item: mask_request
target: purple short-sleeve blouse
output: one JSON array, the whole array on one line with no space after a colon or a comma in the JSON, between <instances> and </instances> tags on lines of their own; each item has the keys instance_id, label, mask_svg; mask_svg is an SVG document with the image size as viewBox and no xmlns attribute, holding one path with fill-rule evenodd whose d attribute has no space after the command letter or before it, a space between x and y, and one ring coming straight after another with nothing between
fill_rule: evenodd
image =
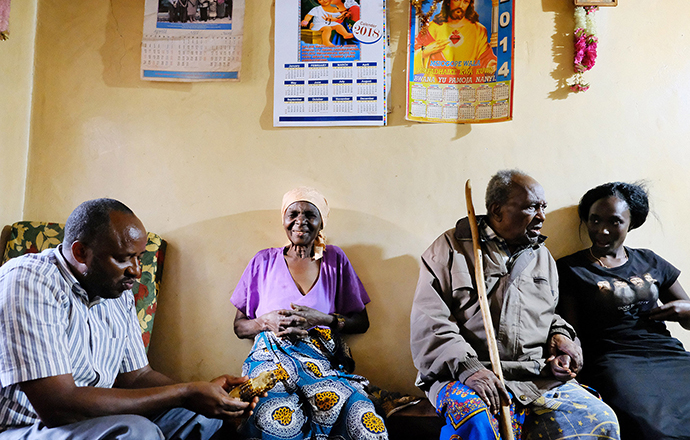
<instances>
[{"instance_id":1,"label":"purple short-sleeve blouse","mask_svg":"<svg viewBox=\"0 0 690 440\"><path fill-rule=\"evenodd\" d=\"M283 255L283 248L271 248L262 250L255 255L245 270L232 295L231 302L251 320L266 313L280 309L290 309L292 303L309 307L328 314L337 313L345 315L362 311L370 300L361 282L343 251L336 246L327 245L323 257L317 282L307 294L303 295L295 284Z\"/></svg>"}]
</instances>

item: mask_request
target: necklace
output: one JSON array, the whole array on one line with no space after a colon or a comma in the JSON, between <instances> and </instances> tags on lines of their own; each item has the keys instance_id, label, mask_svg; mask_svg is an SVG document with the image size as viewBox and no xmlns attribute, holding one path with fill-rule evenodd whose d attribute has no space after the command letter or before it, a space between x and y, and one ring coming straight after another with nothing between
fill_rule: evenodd
<instances>
[{"instance_id":1,"label":"necklace","mask_svg":"<svg viewBox=\"0 0 690 440\"><path fill-rule=\"evenodd\" d=\"M422 6L425 0L411 0L411 4L415 9L417 14L420 18L421 23L419 35L425 35L428 31L428 24L436 9L438 4L444 0L431 0L431 5L429 10L426 14L422 12Z\"/></svg>"},{"instance_id":2,"label":"necklace","mask_svg":"<svg viewBox=\"0 0 690 440\"><path fill-rule=\"evenodd\" d=\"M592 251L592 250L591 246L589 249L589 253L592 258L601 266L608 269L614 268L613 267L605 265L601 260L601 259L595 256ZM628 254L624 247L625 258L624 261L628 261Z\"/></svg>"}]
</instances>

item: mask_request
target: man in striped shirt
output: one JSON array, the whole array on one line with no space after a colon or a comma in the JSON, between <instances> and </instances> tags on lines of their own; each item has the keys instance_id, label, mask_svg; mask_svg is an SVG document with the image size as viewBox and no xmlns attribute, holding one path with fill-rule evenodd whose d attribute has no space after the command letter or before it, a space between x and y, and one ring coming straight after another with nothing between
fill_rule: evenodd
<instances>
[{"instance_id":1,"label":"man in striped shirt","mask_svg":"<svg viewBox=\"0 0 690 440\"><path fill-rule=\"evenodd\" d=\"M0 429L0 439L85 439L209 439L220 427L223 418L240 416L254 405L228 397L228 390L247 379L224 375L210 382L177 383L150 367L145 353L131 290L135 279L141 277L140 258L146 247L147 237L143 224L125 204L111 199L99 199L81 203L66 221L64 242L58 248L13 259L0 268Z\"/></svg>"}]
</instances>

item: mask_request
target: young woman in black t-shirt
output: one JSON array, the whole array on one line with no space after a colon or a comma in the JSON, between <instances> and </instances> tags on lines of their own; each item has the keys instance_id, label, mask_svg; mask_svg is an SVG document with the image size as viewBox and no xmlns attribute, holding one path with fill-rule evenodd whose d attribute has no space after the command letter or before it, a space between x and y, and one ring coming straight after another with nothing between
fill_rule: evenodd
<instances>
[{"instance_id":1,"label":"young woman in black t-shirt","mask_svg":"<svg viewBox=\"0 0 690 440\"><path fill-rule=\"evenodd\" d=\"M604 400L614 408L619 419L622 438L628 440L690 439L690 355L678 340L671 336L663 321L678 321L685 329L690 329L690 300L678 281L680 271L650 250L623 246L627 233L643 224L649 211L647 192L641 185L613 182L592 189L583 196L578 207L579 218L586 226L593 246L558 260L560 294L559 313L575 327L582 342L585 362L580 378L600 391Z\"/></svg>"}]
</instances>

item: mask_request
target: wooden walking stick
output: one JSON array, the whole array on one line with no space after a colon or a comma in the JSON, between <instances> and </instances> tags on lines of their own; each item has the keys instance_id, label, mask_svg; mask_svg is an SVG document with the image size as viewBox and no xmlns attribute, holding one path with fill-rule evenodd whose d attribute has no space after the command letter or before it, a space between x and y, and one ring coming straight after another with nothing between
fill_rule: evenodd
<instances>
[{"instance_id":1,"label":"wooden walking stick","mask_svg":"<svg viewBox=\"0 0 690 440\"><path fill-rule=\"evenodd\" d=\"M484 279L483 260L482 252L480 246L478 225L472 201L471 184L469 178L466 183L465 192L468 215L471 231L475 261L475 279L477 288L477 292L486 335L492 369L503 385L505 385L501 367L499 353L486 292L486 287ZM510 406L502 406L498 419L501 433L503 440L514 440L511 418Z\"/></svg>"}]
</instances>

